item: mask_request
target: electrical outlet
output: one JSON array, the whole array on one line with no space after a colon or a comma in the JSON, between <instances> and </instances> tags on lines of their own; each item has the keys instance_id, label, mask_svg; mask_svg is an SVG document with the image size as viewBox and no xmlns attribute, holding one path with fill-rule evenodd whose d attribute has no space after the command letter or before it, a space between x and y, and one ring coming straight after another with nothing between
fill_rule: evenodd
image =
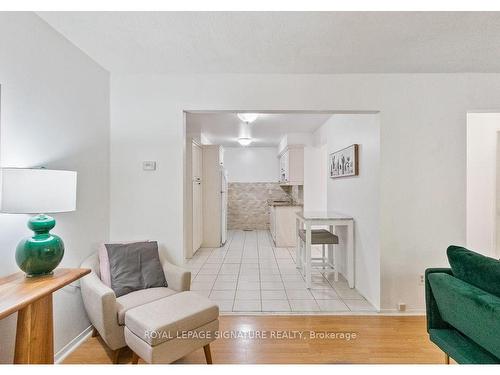
<instances>
[{"instance_id":1,"label":"electrical outlet","mask_svg":"<svg viewBox=\"0 0 500 375\"><path fill-rule=\"evenodd\" d=\"M419 285L423 286L425 284L425 280L424 275L420 274L422 275L419 275Z\"/></svg>"}]
</instances>

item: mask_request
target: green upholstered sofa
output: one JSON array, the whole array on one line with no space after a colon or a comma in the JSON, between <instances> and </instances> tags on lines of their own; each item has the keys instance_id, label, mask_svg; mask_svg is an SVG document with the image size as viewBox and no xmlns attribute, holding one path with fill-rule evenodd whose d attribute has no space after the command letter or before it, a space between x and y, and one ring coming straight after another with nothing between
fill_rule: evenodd
<instances>
[{"instance_id":1,"label":"green upholstered sofa","mask_svg":"<svg viewBox=\"0 0 500 375\"><path fill-rule=\"evenodd\" d=\"M425 275L425 283L427 322L427 328L431 341L444 351L446 362L451 356L457 363L466 364L500 364L500 262L460 247L450 246L448 250L448 256L452 268L435 268L427 269Z\"/></svg>"}]
</instances>

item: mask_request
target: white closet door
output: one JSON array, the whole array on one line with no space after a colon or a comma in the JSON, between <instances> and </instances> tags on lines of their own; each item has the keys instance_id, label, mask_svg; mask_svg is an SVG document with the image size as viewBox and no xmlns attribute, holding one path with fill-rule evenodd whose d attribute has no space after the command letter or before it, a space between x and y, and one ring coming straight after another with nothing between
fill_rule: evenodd
<instances>
[{"instance_id":1,"label":"white closet door","mask_svg":"<svg viewBox=\"0 0 500 375\"><path fill-rule=\"evenodd\" d=\"M192 233L193 237L192 241L193 247L193 255L200 247L203 240L203 210L202 167L202 151L201 147L193 143L192 146L192 174L193 178L192 185L193 186L192 193L193 194L192 201L192 225L193 231Z\"/></svg>"},{"instance_id":2,"label":"white closet door","mask_svg":"<svg viewBox=\"0 0 500 375\"><path fill-rule=\"evenodd\" d=\"M192 145L192 175L194 179L201 179L202 175L202 151L201 147L194 143Z\"/></svg>"},{"instance_id":3,"label":"white closet door","mask_svg":"<svg viewBox=\"0 0 500 375\"><path fill-rule=\"evenodd\" d=\"M199 249L202 243L203 223L203 208L202 195L203 197L202 188L202 181L193 181L193 254Z\"/></svg>"}]
</instances>

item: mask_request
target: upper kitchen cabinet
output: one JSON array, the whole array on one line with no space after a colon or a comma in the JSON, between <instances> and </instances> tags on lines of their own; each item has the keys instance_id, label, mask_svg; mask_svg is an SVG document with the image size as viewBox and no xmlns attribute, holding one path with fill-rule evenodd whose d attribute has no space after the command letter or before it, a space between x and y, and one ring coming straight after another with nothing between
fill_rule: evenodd
<instances>
[{"instance_id":1,"label":"upper kitchen cabinet","mask_svg":"<svg viewBox=\"0 0 500 375\"><path fill-rule=\"evenodd\" d=\"M282 151L279 155L279 159L280 171L279 180L280 184L285 185L303 185L304 181L304 145L287 145Z\"/></svg>"}]
</instances>

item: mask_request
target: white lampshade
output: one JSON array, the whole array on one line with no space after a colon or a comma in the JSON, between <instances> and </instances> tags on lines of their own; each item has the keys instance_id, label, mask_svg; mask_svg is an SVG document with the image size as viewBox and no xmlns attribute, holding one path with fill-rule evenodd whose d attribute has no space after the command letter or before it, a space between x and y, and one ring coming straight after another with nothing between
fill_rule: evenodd
<instances>
[{"instance_id":1,"label":"white lampshade","mask_svg":"<svg viewBox=\"0 0 500 375\"><path fill-rule=\"evenodd\" d=\"M0 211L4 213L26 213L30 214L51 213L74 211L76 208L76 196L77 172L71 171L40 169L8 168L1 168L1 174L0 191L1 195L0 200Z\"/></svg>"}]
</instances>

